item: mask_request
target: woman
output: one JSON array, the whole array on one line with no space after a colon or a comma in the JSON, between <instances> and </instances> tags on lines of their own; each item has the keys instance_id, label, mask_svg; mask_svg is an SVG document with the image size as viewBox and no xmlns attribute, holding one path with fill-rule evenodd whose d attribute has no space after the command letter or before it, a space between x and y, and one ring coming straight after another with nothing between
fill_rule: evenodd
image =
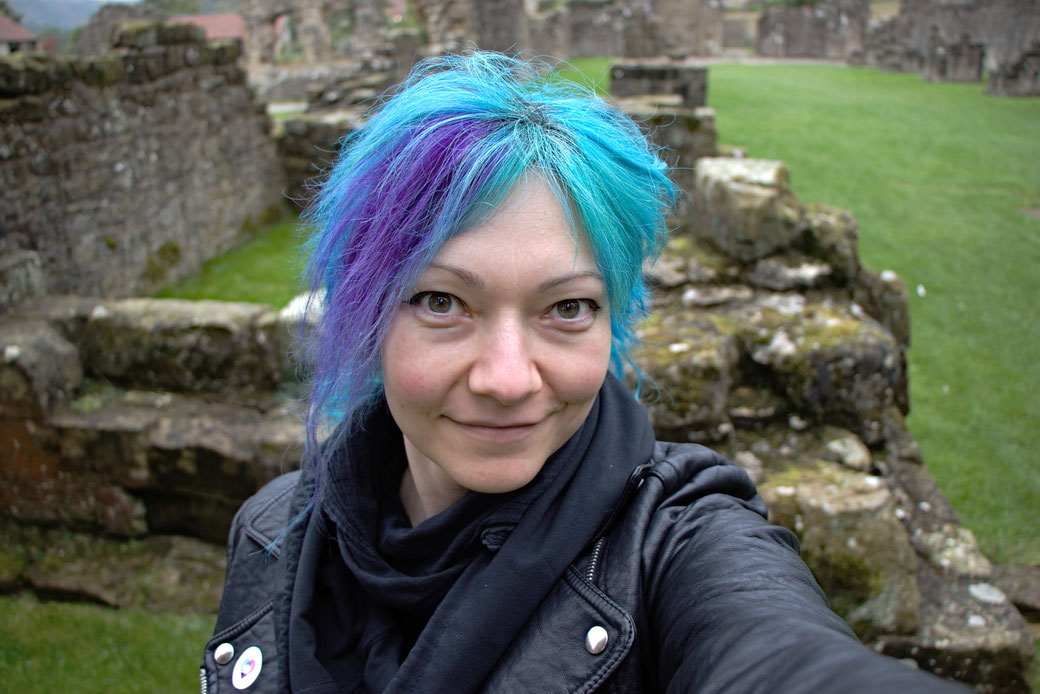
<instances>
[{"instance_id":1,"label":"woman","mask_svg":"<svg viewBox=\"0 0 1040 694\"><path fill-rule=\"evenodd\" d=\"M226 589L202 673L203 690L273 692L905 691L939 691L957 687L866 651L827 605L788 532L765 522L765 508L744 472L703 447L656 443L646 413L617 379L634 343L634 326L645 313L647 293L640 270L665 242L665 215L676 195L664 166L633 123L598 99L553 83L522 62L491 53L426 62L347 142L315 200L309 276L326 307L308 345L313 379L308 415L306 469L274 481L242 507L232 527Z\"/></svg>"}]
</instances>

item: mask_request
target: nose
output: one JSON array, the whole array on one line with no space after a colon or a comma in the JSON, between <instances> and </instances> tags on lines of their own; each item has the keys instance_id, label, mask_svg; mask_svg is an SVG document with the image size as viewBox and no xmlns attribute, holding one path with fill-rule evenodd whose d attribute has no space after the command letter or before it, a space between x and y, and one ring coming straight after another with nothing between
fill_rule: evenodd
<instances>
[{"instance_id":1,"label":"nose","mask_svg":"<svg viewBox=\"0 0 1040 694\"><path fill-rule=\"evenodd\" d=\"M472 393L492 397L503 405L515 404L523 401L542 387L542 377L532 354L528 338L519 321L508 320L489 325L479 345L480 352L471 366L468 376L468 385Z\"/></svg>"}]
</instances>

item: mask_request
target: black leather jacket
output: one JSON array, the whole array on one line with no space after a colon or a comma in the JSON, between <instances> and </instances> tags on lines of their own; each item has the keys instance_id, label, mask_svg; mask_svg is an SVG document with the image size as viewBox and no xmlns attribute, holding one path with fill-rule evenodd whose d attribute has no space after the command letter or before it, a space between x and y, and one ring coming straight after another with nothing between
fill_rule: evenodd
<instances>
[{"instance_id":1,"label":"black leather jacket","mask_svg":"<svg viewBox=\"0 0 1040 694\"><path fill-rule=\"evenodd\" d=\"M499 693L674 692L963 692L968 690L869 651L858 642L847 625L828 608L826 600L798 554L797 541L787 530L765 522L765 507L744 471L702 446L658 443L652 461L634 471L626 497L619 500L610 527L585 555L576 559L486 679L482 691ZM300 473L291 473L274 480L244 504L234 521L229 540L226 584L214 636L207 644L201 674L202 692L235 692L232 681L259 670L247 693L277 692L280 670L291 653L277 638L272 609L278 562L295 562L296 558L263 551L286 527ZM607 640L602 650L588 639L590 634Z\"/></svg>"}]
</instances>

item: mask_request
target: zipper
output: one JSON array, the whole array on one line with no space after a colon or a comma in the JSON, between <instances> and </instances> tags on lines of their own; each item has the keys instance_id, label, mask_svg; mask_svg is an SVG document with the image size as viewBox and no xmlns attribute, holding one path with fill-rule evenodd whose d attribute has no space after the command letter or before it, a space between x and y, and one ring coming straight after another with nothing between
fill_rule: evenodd
<instances>
[{"instance_id":1,"label":"zipper","mask_svg":"<svg viewBox=\"0 0 1040 694\"><path fill-rule=\"evenodd\" d=\"M593 537L597 538L601 538L607 534L618 516L625 508L632 495L641 485L643 481L653 466L653 460L635 468L630 475L623 489L619 498L607 517L594 534Z\"/></svg>"},{"instance_id":2,"label":"zipper","mask_svg":"<svg viewBox=\"0 0 1040 694\"><path fill-rule=\"evenodd\" d=\"M586 574L586 579L591 583L593 583L598 562L608 533L617 517L624 508L632 495L641 485L643 481L653 466L653 460L635 468L630 475L618 501L613 508L605 521L593 536L598 538L594 544Z\"/></svg>"},{"instance_id":3,"label":"zipper","mask_svg":"<svg viewBox=\"0 0 1040 694\"><path fill-rule=\"evenodd\" d=\"M205 667L200 667L199 675L200 681L200 690L201 694L208 694L208 686L207 675Z\"/></svg>"},{"instance_id":4,"label":"zipper","mask_svg":"<svg viewBox=\"0 0 1040 694\"><path fill-rule=\"evenodd\" d=\"M606 539L605 535L595 543L591 556L586 574L586 580L592 584L594 581L595 573L597 565L602 549Z\"/></svg>"}]
</instances>

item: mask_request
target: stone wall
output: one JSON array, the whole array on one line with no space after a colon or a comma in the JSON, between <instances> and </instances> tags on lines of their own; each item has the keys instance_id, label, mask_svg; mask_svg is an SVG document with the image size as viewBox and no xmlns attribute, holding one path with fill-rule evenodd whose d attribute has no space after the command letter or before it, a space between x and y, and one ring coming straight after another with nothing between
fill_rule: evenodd
<instances>
[{"instance_id":1,"label":"stone wall","mask_svg":"<svg viewBox=\"0 0 1040 694\"><path fill-rule=\"evenodd\" d=\"M722 4L716 0L574 0L569 2L543 3L508 0L489 2L482 0L416 0L417 13L427 33L430 52L456 50L470 42L481 48L526 50L561 58L619 55L632 57L714 55L721 53L723 15Z\"/></svg>"},{"instance_id":2,"label":"stone wall","mask_svg":"<svg viewBox=\"0 0 1040 694\"><path fill-rule=\"evenodd\" d=\"M758 55L781 58L822 58L836 60L844 60L863 53L869 19L870 6L868 0L822 0L816 4L795 6L770 6L764 10L759 20L756 49Z\"/></svg>"},{"instance_id":3,"label":"stone wall","mask_svg":"<svg viewBox=\"0 0 1040 694\"><path fill-rule=\"evenodd\" d=\"M285 380L289 325L278 313L258 305L143 299L109 300L52 296L21 308L0 325L3 359L0 365L0 516L21 522L128 537L175 532L222 543L235 510L261 483L298 464L299 419L279 391Z\"/></svg>"},{"instance_id":4,"label":"stone wall","mask_svg":"<svg viewBox=\"0 0 1040 694\"><path fill-rule=\"evenodd\" d=\"M937 28L933 27L934 31L930 34L923 73L924 78L931 81L975 83L982 80L983 63L985 48L983 44L971 42L967 35L963 35L960 40L950 43L944 42L938 32Z\"/></svg>"},{"instance_id":5,"label":"stone wall","mask_svg":"<svg viewBox=\"0 0 1040 694\"><path fill-rule=\"evenodd\" d=\"M673 62L646 62L626 60L615 63L611 68L611 93L617 97L629 97L641 95L674 95L679 97L681 107L689 109L705 106L707 101L707 68L703 66Z\"/></svg>"},{"instance_id":6,"label":"stone wall","mask_svg":"<svg viewBox=\"0 0 1040 694\"><path fill-rule=\"evenodd\" d=\"M115 3L101 6L89 19L85 25L80 29L75 41L74 52L81 57L105 53L111 50L115 31L120 23L128 21L141 21L153 23L164 23L168 17L167 13L154 7L136 4Z\"/></svg>"},{"instance_id":7,"label":"stone wall","mask_svg":"<svg viewBox=\"0 0 1040 694\"><path fill-rule=\"evenodd\" d=\"M920 72L924 67L924 50L918 51L910 47L910 27L901 17L889 17L869 26L863 57L863 63L885 70L891 70L895 72Z\"/></svg>"},{"instance_id":8,"label":"stone wall","mask_svg":"<svg viewBox=\"0 0 1040 694\"><path fill-rule=\"evenodd\" d=\"M674 57L701 56L712 56L721 54L723 45L723 7L720 0L651 0L649 13L656 23L661 35L661 44L658 54Z\"/></svg>"},{"instance_id":9,"label":"stone wall","mask_svg":"<svg viewBox=\"0 0 1040 694\"><path fill-rule=\"evenodd\" d=\"M987 93L1002 96L1040 96L1040 40L1024 51L1016 60L1003 64L996 70L991 73L987 87Z\"/></svg>"},{"instance_id":10,"label":"stone wall","mask_svg":"<svg viewBox=\"0 0 1040 694\"><path fill-rule=\"evenodd\" d=\"M919 50L926 49L933 26L937 27L940 35L945 42L954 42L966 35L972 43L983 43L986 48L985 68L991 70L1014 59L1040 35L1040 4L1032 0L902 0L900 14L910 25L909 43L912 49Z\"/></svg>"},{"instance_id":11,"label":"stone wall","mask_svg":"<svg viewBox=\"0 0 1040 694\"><path fill-rule=\"evenodd\" d=\"M282 183L274 145L267 135L270 125L262 107L255 103L237 61L238 47L230 44L206 44L197 26L127 25L117 36L117 52L89 59L56 59L43 56L0 61L0 213L0 258L28 252L38 254L46 291L112 297L147 293L167 283L196 273L203 262L240 242L267 217L282 210Z\"/></svg>"},{"instance_id":12,"label":"stone wall","mask_svg":"<svg viewBox=\"0 0 1040 694\"><path fill-rule=\"evenodd\" d=\"M1016 60L1040 35L1040 4L1032 0L902 0L898 17L890 22L872 29L866 62L884 67L898 68L903 64L912 71L921 69L935 35L943 45L953 44L967 37L968 43L985 45L984 69L994 71ZM895 57L901 54L907 57L904 61Z\"/></svg>"}]
</instances>

